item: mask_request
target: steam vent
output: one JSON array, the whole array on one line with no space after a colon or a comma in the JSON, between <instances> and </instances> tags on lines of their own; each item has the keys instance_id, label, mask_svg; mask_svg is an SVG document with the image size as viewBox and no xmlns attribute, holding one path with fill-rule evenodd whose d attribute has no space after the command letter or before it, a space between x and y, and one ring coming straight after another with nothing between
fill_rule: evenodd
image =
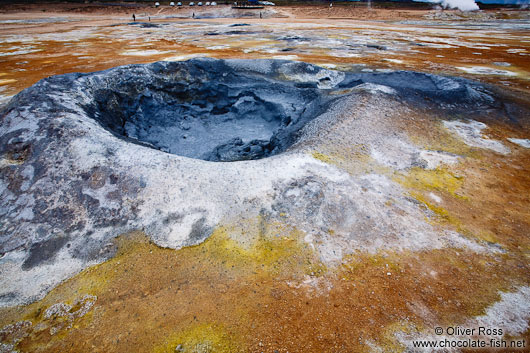
<instances>
[{"instance_id":1,"label":"steam vent","mask_svg":"<svg viewBox=\"0 0 530 353\"><path fill-rule=\"evenodd\" d=\"M13 97L0 113L0 329L0 352L415 352L417 340L473 338L449 333L448 327L497 329L490 338L528 341L530 308L529 267L530 113L528 96L469 79L407 71L331 70L303 62L267 59L229 60L202 58L185 61L127 65L92 73L72 73L47 77Z\"/></svg>"}]
</instances>

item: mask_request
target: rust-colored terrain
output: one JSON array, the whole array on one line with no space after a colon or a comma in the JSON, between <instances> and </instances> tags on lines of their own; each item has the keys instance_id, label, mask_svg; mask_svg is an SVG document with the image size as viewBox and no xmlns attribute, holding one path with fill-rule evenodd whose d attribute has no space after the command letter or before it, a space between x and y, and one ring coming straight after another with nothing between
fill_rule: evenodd
<instances>
[{"instance_id":1,"label":"rust-colored terrain","mask_svg":"<svg viewBox=\"0 0 530 353\"><path fill-rule=\"evenodd\" d=\"M409 341L434 336L434 327L499 324L487 318L497 315L509 331L513 314L500 310L492 312L495 303L506 301L505 293L522 293L524 300L516 306L524 326L503 339L530 341L529 318L530 252L530 149L506 139L530 139L530 119L514 123L485 115L481 121L488 126L480 133L484 140L500 141L511 150L507 155L472 145L442 121L460 119L465 122L466 116L441 116L426 110L380 105L381 116L389 116L375 121L404 134L417 148L458 156L458 162L441 164L431 170L416 166L398 170L381 162L361 144L349 143L346 131L379 101L368 97L317 138L319 142L307 148L307 155L354 178L375 172L402 187L402 193L425 213L425 223L436 230L452 231L486 250L457 246L425 248L401 247L359 248L344 254L340 261L324 262L319 252L325 240L306 241L311 232L293 227L292 214L280 213L274 217L246 214L222 221L202 244L176 249L159 248L141 229L115 238L116 256L86 269L52 289L45 297L25 306L0 307L0 352L133 352L390 352L413 351ZM530 108L530 16L528 11L485 11L468 15L450 11L360 9L350 6L266 7L262 20L256 12L245 17L228 6L174 9L170 8L73 7L5 6L0 7L0 97L5 104L12 96L47 76L73 72L90 72L127 64L185 60L197 57L299 60L337 70L382 72L390 70L404 70L465 77L490 85L511 101ZM381 243L393 238L391 227L380 230ZM328 229L330 240L340 230ZM486 349L478 351L515 351Z\"/></svg>"}]
</instances>

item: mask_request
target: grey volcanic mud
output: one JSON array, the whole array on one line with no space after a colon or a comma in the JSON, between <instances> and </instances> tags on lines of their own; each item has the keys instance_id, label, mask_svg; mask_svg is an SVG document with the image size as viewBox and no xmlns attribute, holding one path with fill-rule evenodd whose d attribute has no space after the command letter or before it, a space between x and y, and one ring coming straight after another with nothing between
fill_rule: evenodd
<instances>
[{"instance_id":1,"label":"grey volcanic mud","mask_svg":"<svg viewBox=\"0 0 530 353\"><path fill-rule=\"evenodd\" d=\"M131 66L110 70L104 73L79 77L83 83L83 90L91 94L90 103L83 105L89 115L115 134L169 153L211 161L228 161L257 159L282 152L294 142L296 133L304 124L322 112L328 100L315 85L294 84L254 72L235 70L221 61L207 60L197 60L187 63L160 63L144 66ZM279 72L280 62L262 62L261 65L269 66L275 72ZM330 80L327 76L321 80Z\"/></svg>"}]
</instances>

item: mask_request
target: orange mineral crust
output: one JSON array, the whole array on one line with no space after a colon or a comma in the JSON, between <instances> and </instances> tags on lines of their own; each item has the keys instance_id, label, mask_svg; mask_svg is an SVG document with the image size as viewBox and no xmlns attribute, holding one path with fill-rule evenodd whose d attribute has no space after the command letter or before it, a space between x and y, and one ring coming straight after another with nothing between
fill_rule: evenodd
<instances>
[{"instance_id":1,"label":"orange mineral crust","mask_svg":"<svg viewBox=\"0 0 530 353\"><path fill-rule=\"evenodd\" d=\"M497 9L469 12L422 7L384 8L364 3L302 6L269 6L255 11L232 9L230 5L180 7L127 4L123 5L67 4L0 5L0 105L1 129L0 189L6 203L30 205L15 220L40 216L51 210L29 199L30 179L41 173L31 159L41 145L22 143L32 126L50 124L45 133L64 142L46 151L58 159L49 173L65 168L75 177L57 179L46 200L60 204L73 193L56 196L56 189L81 185L78 195L96 211L108 207L112 223L82 217L92 209L56 209L72 222L94 227L81 238L92 253L56 224L57 242L47 243L37 227L34 243L21 243L0 256L0 352L345 352L423 352L440 350L413 348L419 340L493 339L524 342L526 348L455 349L464 352L524 352L530 344L530 61L530 15L527 9ZM265 101L273 94L222 86L189 95L178 92L180 107L165 95L214 76L194 68L171 76L184 82L150 93L128 81L138 108L120 124L102 125L127 110L110 79L93 78L76 96L84 105L78 110L62 96L50 97L66 104L44 116L7 103L13 96L45 78L61 74L107 70L121 65L184 61L204 57L220 59L278 59L286 61L267 78L268 64L233 63L226 75L242 79L248 72L278 87L295 87L306 94L303 108L285 98L275 105ZM145 132L128 123L162 101L189 116L191 104L205 124L199 127L217 139L210 116L225 120L232 109L248 117L257 112L247 106L257 102L273 112L291 109L303 117L312 100L330 103L296 133L297 139L278 154L262 152L259 158L209 159L166 150L141 134ZM372 81L339 86L346 74L386 74L389 83L399 70L438 75L403 74L411 80L436 82L439 96ZM447 327L503 329L501 335L447 335ZM81 116L97 101L93 82L105 82L104 100L90 119ZM192 142L195 125L188 120L180 121L174 136ZM445 101L440 96L457 85L459 94ZM300 68L291 62L306 62L326 69ZM278 120L287 126L298 118L293 114ZM172 132L172 126L156 127L149 132ZM272 122L268 114L252 132ZM480 103L459 103L462 94ZM215 107L230 96L230 107ZM446 76L470 79L465 85ZM13 230L6 218L0 230ZM244 128L242 119L230 132ZM0 235L10 241L14 230ZM150 223L133 223L144 216ZM311 88L321 95L308 96Z\"/></svg>"}]
</instances>

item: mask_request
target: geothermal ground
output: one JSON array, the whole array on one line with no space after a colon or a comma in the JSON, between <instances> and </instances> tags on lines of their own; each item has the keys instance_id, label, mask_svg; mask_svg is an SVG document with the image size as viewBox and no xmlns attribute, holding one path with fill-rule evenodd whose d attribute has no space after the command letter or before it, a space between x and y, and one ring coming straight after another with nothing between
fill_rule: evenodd
<instances>
[{"instance_id":1,"label":"geothermal ground","mask_svg":"<svg viewBox=\"0 0 530 353\"><path fill-rule=\"evenodd\" d=\"M524 10L493 10L468 13L406 9L388 10L349 6L268 7L254 11L233 9L229 6L182 8L137 6L130 4L120 6L72 5L1 5L0 19L0 352L391 352L528 351L530 343L530 13ZM418 348L420 342L444 343L454 348Z\"/></svg>"}]
</instances>

